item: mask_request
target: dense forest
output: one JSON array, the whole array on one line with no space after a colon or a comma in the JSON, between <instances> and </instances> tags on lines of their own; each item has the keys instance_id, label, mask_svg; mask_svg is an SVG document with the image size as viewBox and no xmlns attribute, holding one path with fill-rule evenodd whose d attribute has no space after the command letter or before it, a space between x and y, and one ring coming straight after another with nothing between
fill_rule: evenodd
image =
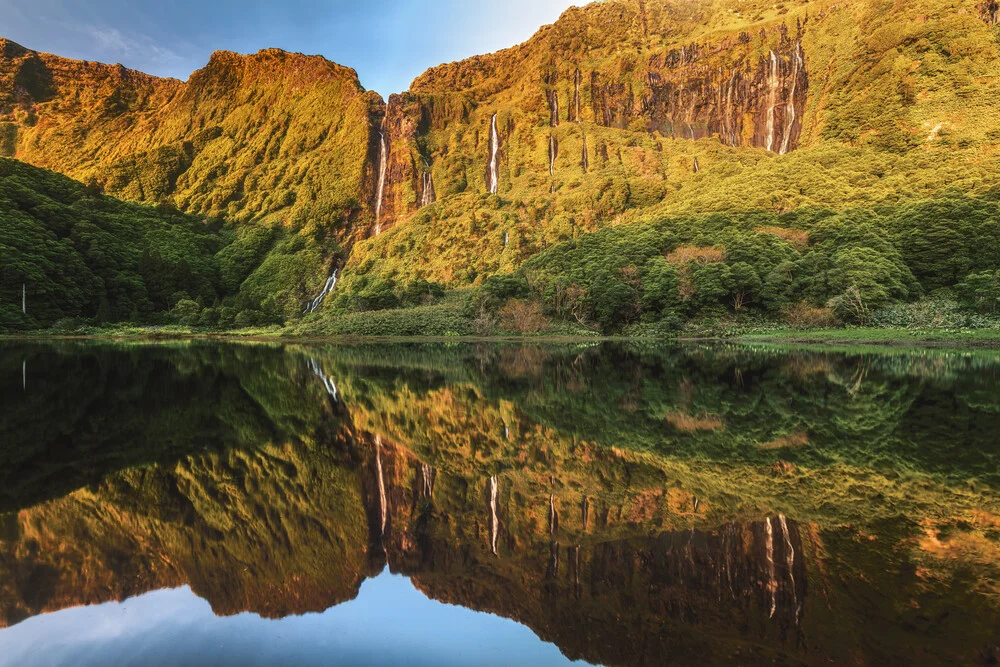
<instances>
[{"instance_id":1,"label":"dense forest","mask_svg":"<svg viewBox=\"0 0 1000 667\"><path fill-rule=\"evenodd\" d=\"M99 186L82 184L63 176L10 159L0 158L0 329L20 330L58 325L66 328L82 323L184 324L190 326L229 328L281 323L287 315L301 313L301 302L306 300L304 277L312 267L310 260L321 261L319 252L302 252L308 244L304 238L250 223L233 226L216 219L180 213L170 205L149 206L124 202L102 194Z\"/></svg>"}]
</instances>

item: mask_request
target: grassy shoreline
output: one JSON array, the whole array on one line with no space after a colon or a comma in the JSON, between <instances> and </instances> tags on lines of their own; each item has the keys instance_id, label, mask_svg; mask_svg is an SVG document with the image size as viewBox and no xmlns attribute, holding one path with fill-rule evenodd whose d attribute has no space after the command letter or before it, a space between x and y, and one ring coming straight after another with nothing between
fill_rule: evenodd
<instances>
[{"instance_id":1,"label":"grassy shoreline","mask_svg":"<svg viewBox=\"0 0 1000 667\"><path fill-rule=\"evenodd\" d=\"M595 343L611 341L653 341L684 344L701 343L727 343L801 345L825 347L851 345L887 347L1000 349L1000 329L975 329L967 330L868 328L857 327L830 329L777 329L761 333L709 332L702 334L682 332L670 337L644 336L586 336L559 334L472 336L375 336L294 334L282 329L255 329L224 331L199 331L175 327L130 328L80 333L42 331L0 334L0 340L17 341L78 340L144 340L148 341L199 340L275 342L334 342L347 344L361 342L489 343Z\"/></svg>"}]
</instances>

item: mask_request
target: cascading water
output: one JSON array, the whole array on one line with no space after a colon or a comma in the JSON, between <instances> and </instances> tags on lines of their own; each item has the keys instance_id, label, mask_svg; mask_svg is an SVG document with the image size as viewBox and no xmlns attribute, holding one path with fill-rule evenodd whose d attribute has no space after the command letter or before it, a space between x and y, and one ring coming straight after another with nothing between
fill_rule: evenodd
<instances>
[{"instance_id":1,"label":"cascading water","mask_svg":"<svg viewBox=\"0 0 1000 667\"><path fill-rule=\"evenodd\" d=\"M422 173L422 190L421 194L420 207L425 207L435 203L436 198L432 176L431 172L428 170Z\"/></svg>"},{"instance_id":2,"label":"cascading water","mask_svg":"<svg viewBox=\"0 0 1000 667\"><path fill-rule=\"evenodd\" d=\"M554 502L554 495L550 493L549 506L549 523L550 535L554 535L558 528L558 514Z\"/></svg>"},{"instance_id":3,"label":"cascading water","mask_svg":"<svg viewBox=\"0 0 1000 667\"><path fill-rule=\"evenodd\" d=\"M498 546L497 548L499 529L499 524L497 512L498 480L496 476L491 476L489 483L489 498L490 520L490 544L493 555L498 555Z\"/></svg>"},{"instance_id":4,"label":"cascading water","mask_svg":"<svg viewBox=\"0 0 1000 667\"><path fill-rule=\"evenodd\" d=\"M768 586L771 596L771 606L769 618L773 618L776 612L777 602L777 586L774 556L773 523L769 516L766 521L766 556L768 567L769 581Z\"/></svg>"},{"instance_id":5,"label":"cascading water","mask_svg":"<svg viewBox=\"0 0 1000 667\"><path fill-rule=\"evenodd\" d=\"M581 106L580 89L582 74L580 70L576 69L574 76L574 96L573 101L574 121L578 123L581 122L581 117L580 110Z\"/></svg>"},{"instance_id":6,"label":"cascading water","mask_svg":"<svg viewBox=\"0 0 1000 667\"><path fill-rule=\"evenodd\" d=\"M582 158L582 162L581 162L584 174L588 173L589 167L589 162L588 147L586 138L584 135L583 141Z\"/></svg>"},{"instance_id":7,"label":"cascading water","mask_svg":"<svg viewBox=\"0 0 1000 667\"><path fill-rule=\"evenodd\" d=\"M697 157L695 157L693 161L693 170L695 174L696 174L700 172L700 164Z\"/></svg>"},{"instance_id":8,"label":"cascading water","mask_svg":"<svg viewBox=\"0 0 1000 667\"><path fill-rule=\"evenodd\" d=\"M498 190L498 167L497 163L499 148L499 138L497 128L497 114L493 113L491 120L490 149L489 176L488 186L490 194L497 194Z\"/></svg>"},{"instance_id":9,"label":"cascading water","mask_svg":"<svg viewBox=\"0 0 1000 667\"><path fill-rule=\"evenodd\" d=\"M375 436L376 458L376 467L378 479L378 486L380 506L381 536L384 537L388 514L386 490L385 489L383 469L381 458L381 453L382 443L381 436Z\"/></svg>"},{"instance_id":10,"label":"cascading water","mask_svg":"<svg viewBox=\"0 0 1000 667\"><path fill-rule=\"evenodd\" d=\"M766 130L766 147L768 151L774 151L774 147L776 120L776 112L778 104L778 92L781 84L779 68L779 61L777 56L772 49L770 52L770 61L768 79L768 85L769 91Z\"/></svg>"},{"instance_id":11,"label":"cascading water","mask_svg":"<svg viewBox=\"0 0 1000 667\"><path fill-rule=\"evenodd\" d=\"M589 499L585 496L581 505L581 519L583 530L587 532L589 525L589 512L590 508Z\"/></svg>"},{"instance_id":12,"label":"cascading water","mask_svg":"<svg viewBox=\"0 0 1000 667\"><path fill-rule=\"evenodd\" d=\"M332 292L336 285L338 274L338 270L334 269L328 277L320 294L308 304L304 311L305 314L314 313L321 306L329 294Z\"/></svg>"},{"instance_id":13,"label":"cascading water","mask_svg":"<svg viewBox=\"0 0 1000 667\"><path fill-rule=\"evenodd\" d=\"M550 90L548 94L549 99L550 113L551 118L550 123L551 127L559 127L559 108L558 93L554 90Z\"/></svg>"},{"instance_id":14,"label":"cascading water","mask_svg":"<svg viewBox=\"0 0 1000 667\"><path fill-rule=\"evenodd\" d=\"M385 124L388 113L388 104L387 104L380 131L380 144L379 173L377 190L375 235L381 234L381 216L383 200L387 169L388 153L388 142L386 137Z\"/></svg>"},{"instance_id":15,"label":"cascading water","mask_svg":"<svg viewBox=\"0 0 1000 667\"><path fill-rule=\"evenodd\" d=\"M789 151L796 115L795 97L797 89L798 79L802 70L804 69L804 60L801 43L802 42L798 42L793 52L792 59L791 86L786 107L784 134L782 144L779 151L781 155L787 154Z\"/></svg>"},{"instance_id":16,"label":"cascading water","mask_svg":"<svg viewBox=\"0 0 1000 667\"><path fill-rule=\"evenodd\" d=\"M325 390L335 403L339 403L338 392L336 385L324 372L316 360L310 357L309 362L311 370L315 376L319 378Z\"/></svg>"},{"instance_id":17,"label":"cascading water","mask_svg":"<svg viewBox=\"0 0 1000 667\"><path fill-rule=\"evenodd\" d=\"M549 141L549 170L550 176L554 176L555 170L555 163L558 153L558 145L554 135L550 134Z\"/></svg>"}]
</instances>

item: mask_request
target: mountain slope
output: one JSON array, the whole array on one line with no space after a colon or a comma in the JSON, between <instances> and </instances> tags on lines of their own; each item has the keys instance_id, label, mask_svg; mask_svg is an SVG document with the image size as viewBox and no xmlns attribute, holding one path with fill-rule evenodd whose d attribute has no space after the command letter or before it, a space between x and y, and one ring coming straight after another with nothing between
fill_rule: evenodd
<instances>
[{"instance_id":1,"label":"mountain slope","mask_svg":"<svg viewBox=\"0 0 1000 667\"><path fill-rule=\"evenodd\" d=\"M249 56L217 51L205 68L194 73L187 83L153 77L121 67L74 61L32 51L0 39L0 114L7 155L84 180L97 182L110 194L131 200L158 203L167 199L184 211L241 221L270 216L277 222L340 228L362 210L368 168L369 114L378 104L375 96L362 90L354 71L319 58L268 50Z\"/></svg>"},{"instance_id":2,"label":"mountain slope","mask_svg":"<svg viewBox=\"0 0 1000 667\"><path fill-rule=\"evenodd\" d=\"M288 228L287 243L249 283L258 307L272 319L295 318L336 268L340 270L334 312L386 299L354 298L377 289L399 292L423 280L455 287L481 284L491 275L518 271L530 257L598 230L638 222L669 225L675 217L722 213L736 229L751 215L764 227L789 227L809 245L815 220L852 211L866 217L955 194L980 198L996 183L1000 121L994 111L1000 92L997 14L991 3L969 0L860 1L822 0L605 0L569 10L521 46L430 69L387 103L361 88L354 72L319 58L268 50L249 57L220 52L186 83L157 79L121 68L67 60L0 43L0 151L102 187L110 193L134 201L171 203L186 212ZM792 296L820 306L837 294L829 290ZM909 287L887 294L888 301L912 298L923 292ZM612 268L614 272L646 258L646 250ZM667 243L651 250L666 257L676 249ZM624 240L639 228L620 228Z\"/></svg>"}]
</instances>

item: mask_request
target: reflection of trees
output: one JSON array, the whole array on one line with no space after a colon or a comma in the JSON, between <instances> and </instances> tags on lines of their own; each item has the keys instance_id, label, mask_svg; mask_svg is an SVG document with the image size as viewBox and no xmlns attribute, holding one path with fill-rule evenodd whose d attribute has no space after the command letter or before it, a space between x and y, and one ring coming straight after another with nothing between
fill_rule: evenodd
<instances>
[{"instance_id":1,"label":"reflection of trees","mask_svg":"<svg viewBox=\"0 0 1000 667\"><path fill-rule=\"evenodd\" d=\"M922 559L918 578L910 554L923 526L958 526L975 512L1000 514L990 486L959 492L957 481L981 474L994 459L989 434L997 415L987 392L998 378L993 366L975 358L904 360L892 355L801 354L713 347L664 350L620 347L335 347L221 346L195 344L178 347L69 346L58 354L0 347L0 368L19 383L0 387L12 408L0 418L19 446L4 449L7 506L24 512L0 518L0 607L8 622L45 610L188 583L220 613L250 610L274 616L320 610L354 595L361 580L387 564L436 598L517 618L573 656L615 664L671 655L680 661L726 662L738 650L748 663L781 656L884 657L916 640L931 655L957 656L997 615L979 596L961 600L980 617L964 617L918 637L900 628L911 598L956 600L948 585L971 571ZM26 353L30 367L72 379L20 395L20 361ZM843 636L824 629L850 626L858 643L842 646ZM871 618L869 597L888 597ZM36 423L29 410L42 409L49 423Z\"/></svg>"}]
</instances>

